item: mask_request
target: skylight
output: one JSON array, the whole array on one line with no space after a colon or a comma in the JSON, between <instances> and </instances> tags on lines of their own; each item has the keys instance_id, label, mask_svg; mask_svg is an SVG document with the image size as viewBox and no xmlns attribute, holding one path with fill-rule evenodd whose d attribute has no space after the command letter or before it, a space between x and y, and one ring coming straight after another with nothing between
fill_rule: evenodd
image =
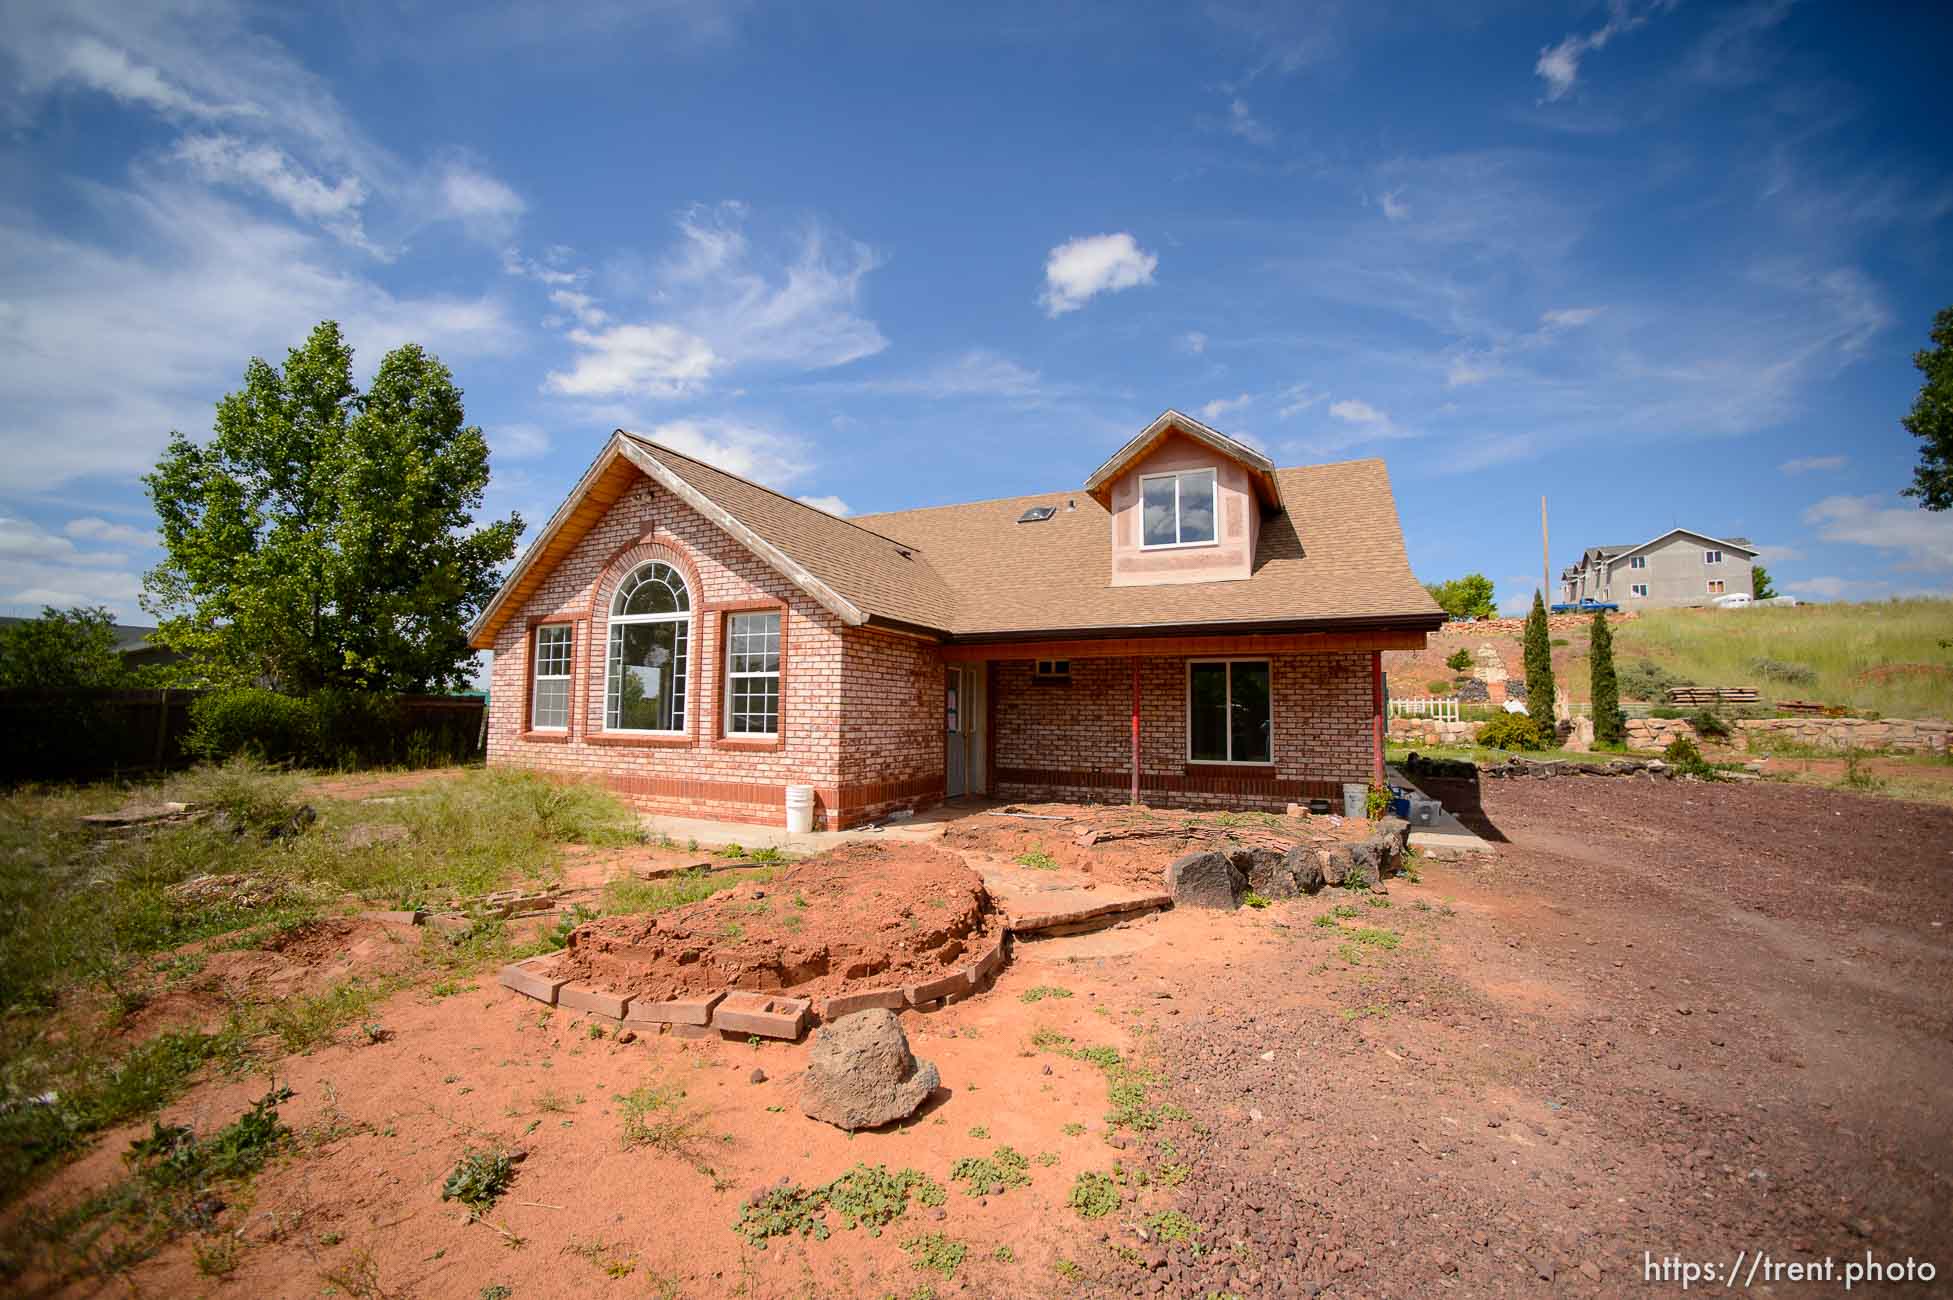
<instances>
[{"instance_id":1,"label":"skylight","mask_svg":"<svg viewBox=\"0 0 1953 1300\"><path fill-rule=\"evenodd\" d=\"M1052 518L1056 512L1056 506L1042 505L1028 508L1019 517L1016 522L1021 524L1046 521Z\"/></svg>"}]
</instances>

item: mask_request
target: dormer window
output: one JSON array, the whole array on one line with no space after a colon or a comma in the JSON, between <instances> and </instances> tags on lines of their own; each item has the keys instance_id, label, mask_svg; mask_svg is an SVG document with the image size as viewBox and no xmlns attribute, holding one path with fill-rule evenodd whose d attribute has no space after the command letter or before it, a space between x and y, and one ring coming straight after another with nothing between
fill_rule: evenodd
<instances>
[{"instance_id":1,"label":"dormer window","mask_svg":"<svg viewBox=\"0 0 1953 1300\"><path fill-rule=\"evenodd\" d=\"M1142 545L1145 549L1213 544L1216 539L1215 501L1216 491L1216 469L1207 468L1170 473L1143 475L1140 480L1143 510Z\"/></svg>"}]
</instances>

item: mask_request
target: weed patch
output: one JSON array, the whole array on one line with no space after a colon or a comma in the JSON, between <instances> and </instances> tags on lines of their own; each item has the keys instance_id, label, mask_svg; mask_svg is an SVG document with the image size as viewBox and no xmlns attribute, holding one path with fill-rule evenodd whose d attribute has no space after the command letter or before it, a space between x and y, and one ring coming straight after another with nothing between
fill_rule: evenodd
<instances>
[{"instance_id":1,"label":"weed patch","mask_svg":"<svg viewBox=\"0 0 1953 1300\"><path fill-rule=\"evenodd\" d=\"M1087 1171L1078 1175L1065 1203L1083 1219L1094 1220L1105 1217L1116 1211L1122 1199L1115 1179L1109 1174Z\"/></svg>"},{"instance_id":2,"label":"weed patch","mask_svg":"<svg viewBox=\"0 0 1953 1300\"><path fill-rule=\"evenodd\" d=\"M953 1279L967 1255L967 1247L939 1232L909 1238L901 1243L903 1250L909 1254L913 1268L935 1272L947 1279Z\"/></svg>"},{"instance_id":3,"label":"weed patch","mask_svg":"<svg viewBox=\"0 0 1953 1300\"><path fill-rule=\"evenodd\" d=\"M1026 1003L1034 1003L1047 999L1070 999L1073 995L1072 991L1061 986L1038 985L1026 990L1020 997L1020 1001Z\"/></svg>"},{"instance_id":4,"label":"weed patch","mask_svg":"<svg viewBox=\"0 0 1953 1300\"><path fill-rule=\"evenodd\" d=\"M972 1196L998 1195L1011 1188L1030 1184L1028 1160L1008 1145L999 1145L991 1157L963 1157L956 1160L951 1167L951 1180L964 1184L965 1193Z\"/></svg>"}]
</instances>

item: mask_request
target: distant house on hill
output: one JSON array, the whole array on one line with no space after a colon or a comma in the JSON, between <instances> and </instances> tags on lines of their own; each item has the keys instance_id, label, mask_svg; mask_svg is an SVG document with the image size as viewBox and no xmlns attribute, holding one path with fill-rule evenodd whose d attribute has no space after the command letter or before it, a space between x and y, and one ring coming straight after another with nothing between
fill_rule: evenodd
<instances>
[{"instance_id":1,"label":"distant house on hill","mask_svg":"<svg viewBox=\"0 0 1953 1300\"><path fill-rule=\"evenodd\" d=\"M1627 610L1711 605L1720 595L1752 593L1752 567L1758 552L1745 537L1720 538L1678 527L1638 545L1587 547L1579 562L1562 572L1562 601L1612 601Z\"/></svg>"}]
</instances>

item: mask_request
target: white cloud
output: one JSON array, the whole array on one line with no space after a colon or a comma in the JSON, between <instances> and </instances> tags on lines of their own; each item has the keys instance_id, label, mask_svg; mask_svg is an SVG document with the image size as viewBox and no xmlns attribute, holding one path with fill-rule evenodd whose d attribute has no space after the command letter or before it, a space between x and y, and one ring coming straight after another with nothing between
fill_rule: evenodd
<instances>
[{"instance_id":1,"label":"white cloud","mask_svg":"<svg viewBox=\"0 0 1953 1300\"><path fill-rule=\"evenodd\" d=\"M1287 419L1322 402L1327 395L1314 390L1308 383L1294 385L1282 391L1278 396L1282 404L1277 412L1280 419Z\"/></svg>"},{"instance_id":2,"label":"white cloud","mask_svg":"<svg viewBox=\"0 0 1953 1300\"><path fill-rule=\"evenodd\" d=\"M1541 50L1533 71L1546 82L1546 100L1557 101L1571 91L1578 79L1581 62L1586 54L1603 49L1615 36L1643 25L1653 11L1670 7L1676 0L1654 0L1653 4L1637 13L1632 0L1609 0L1609 21L1588 34L1570 34L1557 44Z\"/></svg>"},{"instance_id":3,"label":"white cloud","mask_svg":"<svg viewBox=\"0 0 1953 1300\"><path fill-rule=\"evenodd\" d=\"M1189 331L1182 335L1178 341L1178 346L1187 353L1194 355L1200 355L1204 353L1209 343L1209 336L1203 331Z\"/></svg>"},{"instance_id":4,"label":"white cloud","mask_svg":"<svg viewBox=\"0 0 1953 1300\"><path fill-rule=\"evenodd\" d=\"M1226 126L1230 133L1257 145L1267 145L1273 143L1275 136L1273 130L1256 118L1247 103L1237 95L1231 99Z\"/></svg>"},{"instance_id":5,"label":"white cloud","mask_svg":"<svg viewBox=\"0 0 1953 1300\"><path fill-rule=\"evenodd\" d=\"M1386 414L1360 399L1343 399L1330 404L1329 413L1342 422L1366 428L1388 428L1392 423Z\"/></svg>"},{"instance_id":6,"label":"white cloud","mask_svg":"<svg viewBox=\"0 0 1953 1300\"><path fill-rule=\"evenodd\" d=\"M1409 203L1400 199L1401 187L1399 189L1382 193L1379 197L1379 204L1386 218L1393 222L1401 222L1410 219L1411 211Z\"/></svg>"},{"instance_id":7,"label":"white cloud","mask_svg":"<svg viewBox=\"0 0 1953 1300\"><path fill-rule=\"evenodd\" d=\"M100 544L134 546L157 546L160 540L155 529L142 529L106 520L97 516L88 516L71 520L62 528L66 537Z\"/></svg>"},{"instance_id":8,"label":"white cloud","mask_svg":"<svg viewBox=\"0 0 1953 1300\"><path fill-rule=\"evenodd\" d=\"M1819 472L1830 472L1842 469L1848 462L1848 457L1841 455L1830 455L1793 458L1779 465L1780 472L1790 475Z\"/></svg>"},{"instance_id":9,"label":"white cloud","mask_svg":"<svg viewBox=\"0 0 1953 1300\"><path fill-rule=\"evenodd\" d=\"M1547 332L1577 328L1592 322L1601 312L1600 308L1586 307L1550 310L1543 313L1541 317L1541 330Z\"/></svg>"},{"instance_id":10,"label":"white cloud","mask_svg":"<svg viewBox=\"0 0 1953 1300\"><path fill-rule=\"evenodd\" d=\"M122 618L131 617L137 609L140 575L128 566L128 558L120 553L84 550L68 538L47 532L26 520L0 516L0 606L17 607L29 614L48 604L58 608L106 604Z\"/></svg>"},{"instance_id":11,"label":"white cloud","mask_svg":"<svg viewBox=\"0 0 1953 1300\"><path fill-rule=\"evenodd\" d=\"M1818 599L1836 600L1845 598L1852 594L1867 594L1868 590L1882 588L1885 584L1881 582L1859 582L1835 576L1821 576L1782 583L1785 591L1792 594Z\"/></svg>"},{"instance_id":12,"label":"white cloud","mask_svg":"<svg viewBox=\"0 0 1953 1300\"><path fill-rule=\"evenodd\" d=\"M1802 559L1804 553L1797 548L1787 545L1775 545L1759 544L1755 546L1757 562L1767 564L1782 564Z\"/></svg>"},{"instance_id":13,"label":"white cloud","mask_svg":"<svg viewBox=\"0 0 1953 1300\"><path fill-rule=\"evenodd\" d=\"M526 209L526 203L512 188L498 178L469 164L456 162L448 165L441 173L439 191L442 215L459 223L470 236L484 243L499 244L505 241Z\"/></svg>"},{"instance_id":14,"label":"white cloud","mask_svg":"<svg viewBox=\"0 0 1953 1300\"><path fill-rule=\"evenodd\" d=\"M1050 395L1038 371L1032 370L992 350L976 348L930 366L918 373L874 379L819 384L820 389L880 395L913 396L937 400L977 397L1027 399Z\"/></svg>"},{"instance_id":15,"label":"white cloud","mask_svg":"<svg viewBox=\"0 0 1953 1300\"><path fill-rule=\"evenodd\" d=\"M502 263L505 273L513 276L531 279L548 286L567 286L577 284L585 278L581 271L563 268L562 263L568 258L570 250L560 247L549 249L543 261L526 257L518 248L512 247L503 250Z\"/></svg>"},{"instance_id":16,"label":"white cloud","mask_svg":"<svg viewBox=\"0 0 1953 1300\"><path fill-rule=\"evenodd\" d=\"M803 496L796 498L803 503L833 515L845 516L851 513L848 504L837 496L827 495L825 496Z\"/></svg>"},{"instance_id":17,"label":"white cloud","mask_svg":"<svg viewBox=\"0 0 1953 1300\"><path fill-rule=\"evenodd\" d=\"M570 371L550 371L544 382L544 391L577 398L653 397L672 398L696 393L722 364L706 341L668 324L630 325L600 330L571 329L567 337L581 351Z\"/></svg>"},{"instance_id":18,"label":"white cloud","mask_svg":"<svg viewBox=\"0 0 1953 1300\"><path fill-rule=\"evenodd\" d=\"M1048 316L1053 317L1082 308L1093 296L1152 283L1159 258L1141 248L1129 232L1075 238L1053 248L1048 255L1045 271L1045 288L1040 300Z\"/></svg>"},{"instance_id":19,"label":"white cloud","mask_svg":"<svg viewBox=\"0 0 1953 1300\"><path fill-rule=\"evenodd\" d=\"M550 301L570 314L583 326L593 328L603 326L609 319L608 313L594 304L596 300L588 294L573 290L554 290L549 295Z\"/></svg>"},{"instance_id":20,"label":"white cloud","mask_svg":"<svg viewBox=\"0 0 1953 1300\"><path fill-rule=\"evenodd\" d=\"M1464 387L1482 383L1501 374L1498 364L1485 355L1460 353L1451 357L1447 363L1445 383L1447 388Z\"/></svg>"},{"instance_id":21,"label":"white cloud","mask_svg":"<svg viewBox=\"0 0 1953 1300\"><path fill-rule=\"evenodd\" d=\"M1231 411L1239 410L1251 404L1253 399L1251 394L1244 392L1233 398L1216 399L1208 402L1197 409L1202 421L1212 424Z\"/></svg>"},{"instance_id":22,"label":"white cloud","mask_svg":"<svg viewBox=\"0 0 1953 1300\"><path fill-rule=\"evenodd\" d=\"M273 199L299 218L319 224L349 245L369 251L378 251L365 236L360 213L368 191L356 176L346 176L331 184L308 172L277 146L249 142L229 134L193 134L178 140L172 155L206 181L253 190Z\"/></svg>"},{"instance_id":23,"label":"white cloud","mask_svg":"<svg viewBox=\"0 0 1953 1300\"><path fill-rule=\"evenodd\" d=\"M505 460L524 460L537 458L546 454L553 445L548 432L538 425L525 423L507 423L493 426L485 431L488 441L495 456Z\"/></svg>"},{"instance_id":24,"label":"white cloud","mask_svg":"<svg viewBox=\"0 0 1953 1300\"><path fill-rule=\"evenodd\" d=\"M644 435L683 454L711 463L729 472L777 489L803 478L814 468L812 448L803 440L730 419L705 418L670 421L644 430Z\"/></svg>"},{"instance_id":25,"label":"white cloud","mask_svg":"<svg viewBox=\"0 0 1953 1300\"><path fill-rule=\"evenodd\" d=\"M1500 613L1509 616L1522 616L1530 612L1533 597L1540 581L1537 575L1506 576L1496 583L1498 609Z\"/></svg>"},{"instance_id":26,"label":"white cloud","mask_svg":"<svg viewBox=\"0 0 1953 1300\"><path fill-rule=\"evenodd\" d=\"M1821 540L1862 545L1900 553L1900 568L1912 570L1953 570L1953 513L1928 511L1915 507L1890 505L1877 496L1834 496L1823 499L1804 512L1803 521L1818 528Z\"/></svg>"}]
</instances>

